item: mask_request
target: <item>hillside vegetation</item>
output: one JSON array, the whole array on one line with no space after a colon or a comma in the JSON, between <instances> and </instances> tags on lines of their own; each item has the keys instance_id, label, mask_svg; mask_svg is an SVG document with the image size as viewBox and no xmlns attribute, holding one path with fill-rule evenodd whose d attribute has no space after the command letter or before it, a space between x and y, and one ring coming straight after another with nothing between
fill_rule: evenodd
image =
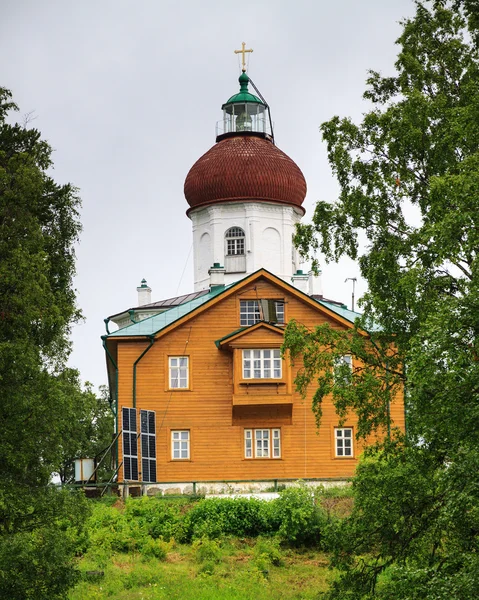
<instances>
[{"instance_id":1,"label":"hillside vegetation","mask_svg":"<svg viewBox=\"0 0 479 600\"><path fill-rule=\"evenodd\" d=\"M93 503L92 512L87 524L87 536L79 546L80 581L70 594L70 600L113 597L121 599L146 598L217 599L316 598L318 593L327 589L332 575L328 568L327 539L343 515L349 511L352 501L350 489L313 491L304 485L282 491L279 499L268 502L254 498L170 499L159 497L128 498L125 502L115 498Z\"/></svg>"}]
</instances>

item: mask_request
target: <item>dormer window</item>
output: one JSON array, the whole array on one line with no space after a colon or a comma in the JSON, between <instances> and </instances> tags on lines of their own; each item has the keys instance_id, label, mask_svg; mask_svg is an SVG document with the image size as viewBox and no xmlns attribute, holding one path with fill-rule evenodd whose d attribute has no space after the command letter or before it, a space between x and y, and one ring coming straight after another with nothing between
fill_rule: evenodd
<instances>
[{"instance_id":1,"label":"dormer window","mask_svg":"<svg viewBox=\"0 0 479 600\"><path fill-rule=\"evenodd\" d=\"M237 227L232 227L226 231L225 237L226 245L226 256L236 256L245 254L245 233L241 228Z\"/></svg>"},{"instance_id":2,"label":"dormer window","mask_svg":"<svg viewBox=\"0 0 479 600\"><path fill-rule=\"evenodd\" d=\"M240 300L240 326L248 326L253 325L261 320L271 322L283 324L285 320L284 315L284 301L278 300L261 299L259 300Z\"/></svg>"}]
</instances>

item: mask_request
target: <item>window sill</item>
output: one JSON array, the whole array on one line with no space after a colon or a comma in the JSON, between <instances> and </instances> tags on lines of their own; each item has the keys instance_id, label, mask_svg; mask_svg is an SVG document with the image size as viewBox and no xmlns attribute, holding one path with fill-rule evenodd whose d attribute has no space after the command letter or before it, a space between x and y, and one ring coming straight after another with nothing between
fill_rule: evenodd
<instances>
[{"instance_id":1,"label":"window sill","mask_svg":"<svg viewBox=\"0 0 479 600\"><path fill-rule=\"evenodd\" d=\"M260 457L250 458L244 457L246 458L241 459L246 462L257 461L275 461L275 462L279 461L283 461L283 458Z\"/></svg>"},{"instance_id":2,"label":"window sill","mask_svg":"<svg viewBox=\"0 0 479 600\"><path fill-rule=\"evenodd\" d=\"M244 386L253 385L260 385L264 384L275 385L286 385L286 381L284 379L274 378L253 378L249 379L243 379L239 381L239 385L246 385Z\"/></svg>"}]
</instances>

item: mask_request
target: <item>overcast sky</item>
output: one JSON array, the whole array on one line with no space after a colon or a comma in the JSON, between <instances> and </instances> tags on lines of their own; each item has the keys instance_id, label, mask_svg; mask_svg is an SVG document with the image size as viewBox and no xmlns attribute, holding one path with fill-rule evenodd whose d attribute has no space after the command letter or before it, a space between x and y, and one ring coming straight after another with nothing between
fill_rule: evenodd
<instances>
[{"instance_id":1,"label":"overcast sky","mask_svg":"<svg viewBox=\"0 0 479 600\"><path fill-rule=\"evenodd\" d=\"M277 145L301 167L308 185L305 220L311 217L317 199L334 200L337 191L318 126L337 114L358 120L369 106L361 99L368 68L392 75L401 18L414 14L414 0L244 0L240 2L220 2L213 0L81 0L0 0L0 85L11 89L22 114L35 110L35 125L54 148L56 183L71 182L81 190L83 231L77 251L76 290L85 321L74 328L71 364L80 370L82 377L98 386L106 382L105 360L100 338L105 332L103 318L138 304L136 288L144 276L153 290L153 301L193 291L192 233L183 192L184 180L190 168L215 142L215 124L221 117L221 105L238 90L239 60L233 52L244 42L255 51L249 55L249 74L271 107ZM337 265L322 264L324 296L351 304L351 285L343 280L360 275L357 265L347 260ZM357 296L365 291L364 282L358 281Z\"/></svg>"}]
</instances>

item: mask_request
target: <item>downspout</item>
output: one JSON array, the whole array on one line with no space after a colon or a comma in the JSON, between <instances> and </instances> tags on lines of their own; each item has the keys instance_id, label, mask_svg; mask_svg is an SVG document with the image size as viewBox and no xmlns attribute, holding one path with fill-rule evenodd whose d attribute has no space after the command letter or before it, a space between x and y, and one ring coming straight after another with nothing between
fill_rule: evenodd
<instances>
[{"instance_id":1,"label":"downspout","mask_svg":"<svg viewBox=\"0 0 479 600\"><path fill-rule=\"evenodd\" d=\"M387 434L389 442L391 438L391 427L390 406L390 401L388 396L387 402ZM389 387L389 363L387 359L386 361L386 387L388 395L389 395L390 392Z\"/></svg>"},{"instance_id":2,"label":"downspout","mask_svg":"<svg viewBox=\"0 0 479 600\"><path fill-rule=\"evenodd\" d=\"M114 395L114 409L110 400L110 408L115 416L115 431L118 436L119 432L118 413L118 367L109 350L106 343L107 336L102 336L102 341L104 349L108 359L109 359L115 370ZM119 452L118 451L118 437L117 438L115 444L115 455L116 465L118 465ZM105 324L107 325L107 320L105 320ZM110 386L110 392L111 390L111 384Z\"/></svg>"},{"instance_id":3,"label":"downspout","mask_svg":"<svg viewBox=\"0 0 479 600\"><path fill-rule=\"evenodd\" d=\"M404 375L403 394L404 416L404 421L405 437L407 443L408 437L408 420L407 415L408 417L407 408L407 385L406 368L404 368Z\"/></svg>"},{"instance_id":4,"label":"downspout","mask_svg":"<svg viewBox=\"0 0 479 600\"><path fill-rule=\"evenodd\" d=\"M147 347L140 355L134 363L133 368L133 377L132 404L133 408L136 408L136 371L138 363L151 348L156 340L153 334L149 336L150 343Z\"/></svg>"}]
</instances>

